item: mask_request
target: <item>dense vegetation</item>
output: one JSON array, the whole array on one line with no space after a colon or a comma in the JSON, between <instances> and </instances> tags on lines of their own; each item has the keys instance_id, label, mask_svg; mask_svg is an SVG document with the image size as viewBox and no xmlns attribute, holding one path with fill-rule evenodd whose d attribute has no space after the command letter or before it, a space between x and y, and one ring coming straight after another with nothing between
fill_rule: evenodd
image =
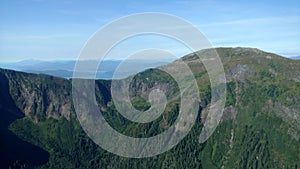
<instances>
[{"instance_id":1,"label":"dense vegetation","mask_svg":"<svg viewBox=\"0 0 300 169\"><path fill-rule=\"evenodd\" d=\"M227 87L226 106L221 123L211 137L204 144L199 144L198 140L203 124L201 118L208 107L210 102L210 87L208 77L203 66L192 65L193 56L183 58L189 65L197 78L201 98L197 120L191 131L179 144L169 151L154 157L137 159L124 158L110 153L102 149L89 139L78 122L71 104L70 109L71 113L68 117L65 113L56 113L61 105L49 104L48 91L60 92L59 96L51 96L62 100L58 103L68 104L65 100L70 97L70 91L62 92L70 89L70 82L62 79L51 78L47 76L29 75L21 73L6 71L1 71L10 81L10 92L18 107L22 110L22 98L17 99L23 91L16 88L17 85L27 86L27 91L40 91L40 97L34 97L41 100L42 106L36 106L34 113L27 113L25 118L20 118L9 125L9 130L15 133L20 138L42 148L51 154L48 162L34 168L202 168L206 169L223 168L284 168L295 169L300 168L300 130L299 126L300 84L297 80L297 72L300 72L300 63L254 49L231 48L219 48L217 50L224 64L227 77ZM166 90L168 98L172 100L161 117L150 123L143 124L133 123L120 115L111 100L110 91L110 81L96 81L96 97L105 118L113 128L124 134L135 137L148 137L159 134L173 124L178 115L180 99L176 97L179 88L164 74L154 69L150 69L137 75L132 84L131 101L134 107L140 110L147 110L151 106L147 101L147 95L152 88L160 87ZM17 161L10 165L15 168L21 167L30 168L34 166L21 161ZM53 107L54 114L50 111L49 106Z\"/></svg>"}]
</instances>

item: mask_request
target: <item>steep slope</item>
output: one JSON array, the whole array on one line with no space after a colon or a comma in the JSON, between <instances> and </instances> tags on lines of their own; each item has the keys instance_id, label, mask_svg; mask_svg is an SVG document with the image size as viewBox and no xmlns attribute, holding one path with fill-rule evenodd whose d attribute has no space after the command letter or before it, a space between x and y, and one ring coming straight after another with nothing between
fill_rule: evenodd
<instances>
[{"instance_id":1,"label":"steep slope","mask_svg":"<svg viewBox=\"0 0 300 169\"><path fill-rule=\"evenodd\" d=\"M232 136L228 141L229 145L226 156L222 155L215 163L220 167L230 168L234 166L239 166L236 168L274 168L297 168L299 159L300 146L299 145L300 100L299 81L299 73L300 69L299 62L283 58L277 55L250 48L219 48L217 51L221 58L225 68L227 83L227 109L233 118L232 123L233 126L227 134ZM204 53L209 55L209 50L200 52L200 55ZM201 80L200 84L205 83L205 80ZM215 142L212 147L217 145ZM190 55L187 59L191 59Z\"/></svg>"},{"instance_id":2,"label":"steep slope","mask_svg":"<svg viewBox=\"0 0 300 169\"><path fill-rule=\"evenodd\" d=\"M191 168L299 168L300 154L300 61L287 59L274 54L251 48L216 48L218 53L224 65L227 83L227 99L222 121L210 139L202 144L198 143L199 135L208 111L210 103L210 85L208 76L204 66L198 63L194 54L190 54L182 58L189 65L197 80L201 99L199 105L200 109L197 120L191 131L179 144L169 151L155 157L139 159L132 159L116 156L100 148L91 141L82 130L76 118L71 100L71 81L44 75L36 75L0 69L1 81L1 92L7 94L2 94L0 99L1 119L8 119L9 115L3 115L4 112L15 113L20 119L13 122L15 118L7 123L3 128L12 131L20 138L42 148L50 153L49 161L38 168ZM147 97L152 89L160 88L167 93L167 97L170 101L161 117L150 123L142 124L134 123L126 119L119 114L111 101L110 88L110 81L96 80L96 95L97 101L106 119L113 128L126 135L137 137L149 137L161 133L173 124L178 114L178 108L180 101L177 84L169 75L156 69L150 69L136 75L131 85L130 94L133 104L137 109L144 110L149 108ZM9 165L31 167L40 164L31 164L31 162L20 160ZM197 52L201 56L206 57L213 53L211 48ZM7 101L13 108L7 106Z\"/></svg>"},{"instance_id":3,"label":"steep slope","mask_svg":"<svg viewBox=\"0 0 300 169\"><path fill-rule=\"evenodd\" d=\"M9 82L6 76L0 73L0 132L0 166L3 168L8 168L8 166L12 166L16 168L24 163L29 164L30 167L37 165L40 165L47 162L49 158L49 153L40 148L20 139L12 132L7 128L11 123L17 119L23 118L24 114L17 107L9 92ZM31 152L30 154L27 152Z\"/></svg>"}]
</instances>

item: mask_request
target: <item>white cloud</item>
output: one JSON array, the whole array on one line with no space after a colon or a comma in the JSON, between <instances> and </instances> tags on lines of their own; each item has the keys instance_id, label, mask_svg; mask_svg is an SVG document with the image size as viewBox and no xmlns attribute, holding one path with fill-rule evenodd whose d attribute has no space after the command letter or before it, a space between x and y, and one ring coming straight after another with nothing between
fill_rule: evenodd
<instances>
[{"instance_id":1,"label":"white cloud","mask_svg":"<svg viewBox=\"0 0 300 169\"><path fill-rule=\"evenodd\" d=\"M234 26L249 25L264 24L262 25L271 24L300 24L300 16L286 16L284 17L274 17L256 18L250 18L246 19L229 21L223 22L216 22L205 24L201 24L197 26L199 27L206 27L225 26Z\"/></svg>"}]
</instances>

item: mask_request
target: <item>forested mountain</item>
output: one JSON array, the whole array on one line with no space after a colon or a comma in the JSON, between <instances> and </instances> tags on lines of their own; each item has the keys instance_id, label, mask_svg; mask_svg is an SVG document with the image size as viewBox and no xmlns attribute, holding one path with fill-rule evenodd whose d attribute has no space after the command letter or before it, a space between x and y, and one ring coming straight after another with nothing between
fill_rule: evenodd
<instances>
[{"instance_id":1,"label":"forested mountain","mask_svg":"<svg viewBox=\"0 0 300 169\"><path fill-rule=\"evenodd\" d=\"M204 65L196 64L194 53L185 56L181 59L189 65L197 80L200 96L198 117L192 129L186 137L171 150L157 156L146 158L126 158L115 155L104 150L95 144L83 131L77 119L72 100L72 80L43 75L24 73L11 70L0 69L0 112L1 118L0 139L0 168L142 168L202 168L206 169L221 168L285 168L296 169L300 167L300 61L285 58L274 54L251 48L216 48L223 63L226 75L227 87L226 102L222 120L213 135L204 143L199 144L199 136L210 105L211 91L210 82ZM157 69L150 69L135 75L131 84L130 94L132 103L138 110L147 110L150 106L147 100L149 92L153 89L160 88L164 91L170 101L161 117L150 123L140 124L131 122L118 113L111 99L111 80L95 80L97 102L105 118L113 128L123 134L135 137L149 137L161 133L173 124L178 114L180 99L176 82L167 74ZM209 55L212 49L207 49L196 52L201 56Z\"/></svg>"}]
</instances>

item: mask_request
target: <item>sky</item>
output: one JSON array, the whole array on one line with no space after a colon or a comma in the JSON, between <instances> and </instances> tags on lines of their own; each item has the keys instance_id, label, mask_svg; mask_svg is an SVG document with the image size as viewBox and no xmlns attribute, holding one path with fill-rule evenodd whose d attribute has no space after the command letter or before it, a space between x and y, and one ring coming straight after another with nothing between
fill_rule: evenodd
<instances>
[{"instance_id":1,"label":"sky","mask_svg":"<svg viewBox=\"0 0 300 169\"><path fill-rule=\"evenodd\" d=\"M156 0L147 1L137 0L125 1L105 0L85 1L73 0L0 0L0 62L13 62L30 59L39 60L76 60L82 48L88 39L99 29L114 20L124 16L136 13L151 12L161 12L177 16L188 21L198 28L206 37L211 43L213 47L234 47L238 46L245 47L252 47L279 54L288 57L300 55L300 0L294 0L276 1L270 0L248 1L240 0L168 0L170 1ZM112 52L111 58L116 59L120 59L126 54L150 44L149 48L158 48L164 46L168 47L173 46L172 50L177 50L177 55L185 55L187 51L179 47L173 42L160 37L149 37L139 38L130 39L122 44Z\"/></svg>"}]
</instances>

